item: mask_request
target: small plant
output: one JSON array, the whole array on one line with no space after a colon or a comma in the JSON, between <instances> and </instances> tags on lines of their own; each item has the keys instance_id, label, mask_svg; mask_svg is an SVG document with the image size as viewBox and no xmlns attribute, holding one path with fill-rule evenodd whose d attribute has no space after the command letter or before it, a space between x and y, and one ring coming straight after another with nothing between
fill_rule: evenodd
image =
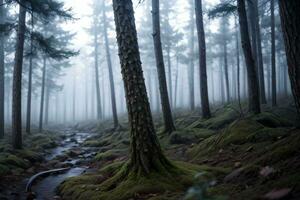
<instances>
[{"instance_id":1,"label":"small plant","mask_svg":"<svg viewBox=\"0 0 300 200\"><path fill-rule=\"evenodd\" d=\"M194 186L190 187L187 192L184 198L184 200L226 200L226 198L224 197L219 197L221 196L215 197L213 196L208 194L208 189L212 186L216 184L216 182L213 177L211 177L208 173L204 172L202 172L195 175L195 182Z\"/></svg>"}]
</instances>

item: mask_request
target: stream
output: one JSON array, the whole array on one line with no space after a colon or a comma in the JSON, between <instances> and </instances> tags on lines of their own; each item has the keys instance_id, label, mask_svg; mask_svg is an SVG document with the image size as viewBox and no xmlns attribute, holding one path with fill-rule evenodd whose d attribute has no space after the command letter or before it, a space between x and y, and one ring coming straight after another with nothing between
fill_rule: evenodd
<instances>
[{"instance_id":1,"label":"stream","mask_svg":"<svg viewBox=\"0 0 300 200\"><path fill-rule=\"evenodd\" d=\"M65 138L57 148L51 149L49 153L45 157L45 165L50 163L54 163L54 167L50 169L63 168L69 168L69 169L56 173L52 173L47 176L37 178L34 182L31 188L31 192L35 195L34 199L41 200L47 200L60 199L56 194L56 189L62 182L68 178L78 176L86 172L90 172L95 171L88 166L89 162L95 155L96 149L82 146L83 142L94 135L93 133L75 133L69 130L65 130ZM28 197L28 193L26 193L25 188L30 178L31 177L27 177L20 183L18 187L19 189L18 194L15 199L24 200ZM66 157L66 153L69 155Z\"/></svg>"}]
</instances>

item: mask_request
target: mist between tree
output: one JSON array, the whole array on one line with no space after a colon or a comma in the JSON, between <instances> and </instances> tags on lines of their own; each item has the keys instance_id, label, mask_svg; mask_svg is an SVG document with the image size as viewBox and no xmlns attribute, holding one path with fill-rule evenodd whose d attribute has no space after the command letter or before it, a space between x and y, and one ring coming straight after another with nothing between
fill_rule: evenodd
<instances>
[{"instance_id":1,"label":"mist between tree","mask_svg":"<svg viewBox=\"0 0 300 200\"><path fill-rule=\"evenodd\" d=\"M105 6L100 2L91 2L88 15L79 9L71 11L76 14L70 23L64 28L66 22L62 19L56 19L51 21L40 19L33 13L33 25L31 31L31 16L27 14L27 36L25 43L22 91L22 118L25 125L27 111L28 81L29 66L32 59L32 125L38 125L40 120L44 57L46 62L46 67L44 91L43 123L47 125L73 123L100 118L112 118L111 84L115 88L114 92L116 112L121 116L127 113L124 89L119 62L111 2L106 2ZM199 63L195 19L190 17L194 11L190 3L177 0L175 3L170 1L161 1L161 34L166 76L170 102L172 109L188 109L201 106L200 102ZM210 18L208 15L204 15L207 52L207 79L210 104L221 104L237 100L239 94L242 100L247 98L247 74L241 47L237 42L240 38L235 14L219 18ZM152 112L160 112L161 108L158 79L156 70L152 34L151 1L146 1L141 3L134 2L137 12L137 28L145 81ZM271 43L269 36L270 28L270 13L266 5L259 3L259 10L261 18L261 45L263 70L266 99L271 99L272 86L271 57L270 59ZM277 19L275 23L276 43L276 64L277 94L285 96L291 94L280 23ZM12 69L14 54L15 32L11 31L5 38L5 121L8 126L11 122L12 76ZM54 55L46 55L38 44L33 44L33 55L31 55L30 31L43 33L44 39L53 39L58 51L67 48L67 51L79 52L79 54L65 58L50 58ZM16 20L15 9L6 7L6 13L5 22L12 23ZM219 2L204 2L203 7L204 13L208 13ZM108 65L111 65L113 80L110 84L109 69ZM237 79L237 61L239 64L239 83ZM274 16L279 19L279 14L277 9ZM107 16L105 22L103 16L104 9ZM37 41L39 35L33 35ZM81 37L87 43L80 42ZM66 5L73 5L70 1ZM240 88L238 93L238 84Z\"/></svg>"}]
</instances>

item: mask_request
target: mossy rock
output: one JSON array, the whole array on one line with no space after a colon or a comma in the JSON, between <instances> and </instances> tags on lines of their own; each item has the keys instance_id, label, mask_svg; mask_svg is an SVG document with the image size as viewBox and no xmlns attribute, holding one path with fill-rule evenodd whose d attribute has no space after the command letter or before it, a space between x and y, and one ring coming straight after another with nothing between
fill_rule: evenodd
<instances>
[{"instance_id":1,"label":"mossy rock","mask_svg":"<svg viewBox=\"0 0 300 200\"><path fill-rule=\"evenodd\" d=\"M32 141L31 142L31 147L35 149L48 149L53 148L57 146L57 143L55 142L56 138L53 136L48 135L44 134L38 134L31 136L28 140Z\"/></svg>"},{"instance_id":2,"label":"mossy rock","mask_svg":"<svg viewBox=\"0 0 300 200\"><path fill-rule=\"evenodd\" d=\"M257 122L248 118L249 119L237 120L231 124L225 129L220 133L212 136L199 143L199 144L188 150L188 154L190 158L195 159L200 157L204 155L206 156L210 153L216 153L223 148L227 148L231 145L242 145L250 143L251 144L255 144L265 142L271 142L276 141L281 138L285 137L289 134L289 130L284 128L268 128Z\"/></svg>"},{"instance_id":3,"label":"mossy rock","mask_svg":"<svg viewBox=\"0 0 300 200\"><path fill-rule=\"evenodd\" d=\"M251 118L261 124L265 126L270 128L285 127L289 127L293 126L293 124L287 120L276 115L270 112L265 112L261 113L252 117Z\"/></svg>"},{"instance_id":4,"label":"mossy rock","mask_svg":"<svg viewBox=\"0 0 300 200\"><path fill-rule=\"evenodd\" d=\"M296 131L295 133L290 133L289 132L290 136L276 142L262 149L260 154L262 155L257 161L257 163L262 164L274 163L282 161L295 156L299 155L300 143L300 132Z\"/></svg>"},{"instance_id":5,"label":"mossy rock","mask_svg":"<svg viewBox=\"0 0 300 200\"><path fill-rule=\"evenodd\" d=\"M14 166L24 169L29 167L30 166L30 162L25 160L25 159L20 158L12 154L11 154L6 157L7 158L2 158L0 161L1 164Z\"/></svg>"},{"instance_id":6,"label":"mossy rock","mask_svg":"<svg viewBox=\"0 0 300 200\"><path fill-rule=\"evenodd\" d=\"M103 147L108 145L111 143L107 140L103 141L95 140L86 140L83 145L87 147Z\"/></svg>"},{"instance_id":7,"label":"mossy rock","mask_svg":"<svg viewBox=\"0 0 300 200\"><path fill-rule=\"evenodd\" d=\"M172 133L169 138L170 144L187 144L198 143L198 142L207 138L215 134L215 132L211 130L207 129L200 129L194 128L196 129L190 129L178 130Z\"/></svg>"},{"instance_id":8,"label":"mossy rock","mask_svg":"<svg viewBox=\"0 0 300 200\"><path fill-rule=\"evenodd\" d=\"M221 109L215 113L214 114L211 118L206 120L202 119L199 120L190 125L189 128L205 128L212 129L216 130L224 128L227 125L231 123L237 119L240 115L236 110L229 106L228 106L223 109Z\"/></svg>"},{"instance_id":9,"label":"mossy rock","mask_svg":"<svg viewBox=\"0 0 300 200\"><path fill-rule=\"evenodd\" d=\"M121 149L115 149L113 150L109 150L105 152L101 153L99 153L95 156L95 160L98 161L110 161L122 156L123 154L124 156L126 151Z\"/></svg>"},{"instance_id":10,"label":"mossy rock","mask_svg":"<svg viewBox=\"0 0 300 200\"><path fill-rule=\"evenodd\" d=\"M42 158L41 154L37 153L27 149L24 149L19 151L18 150L17 155L20 157L24 159L28 160L33 163L36 162L41 162L43 160L43 156Z\"/></svg>"}]
</instances>

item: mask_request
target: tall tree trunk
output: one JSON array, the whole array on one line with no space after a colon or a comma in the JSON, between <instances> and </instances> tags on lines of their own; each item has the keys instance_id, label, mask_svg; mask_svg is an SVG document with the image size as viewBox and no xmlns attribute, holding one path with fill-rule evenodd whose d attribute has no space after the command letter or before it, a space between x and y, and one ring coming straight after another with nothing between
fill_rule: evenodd
<instances>
[{"instance_id":1,"label":"tall tree trunk","mask_svg":"<svg viewBox=\"0 0 300 200\"><path fill-rule=\"evenodd\" d=\"M4 135L4 129L5 115L4 117L5 109L4 111L5 105L4 107L5 99L5 73L4 66L5 68L4 57L4 41L5 41L4 37L4 33L0 32L0 139L3 139ZM0 25L4 25L5 22L4 17L5 19L4 8L5 10L3 3L5 2L2 0L0 0Z\"/></svg>"},{"instance_id":2,"label":"tall tree trunk","mask_svg":"<svg viewBox=\"0 0 300 200\"><path fill-rule=\"evenodd\" d=\"M95 73L96 91L96 96L97 118L99 121L102 117L101 100L100 90L99 75L99 56L98 39L98 33L97 20L95 20L94 25L95 30L94 31L94 58L95 66L94 64L95 69Z\"/></svg>"},{"instance_id":3,"label":"tall tree trunk","mask_svg":"<svg viewBox=\"0 0 300 200\"><path fill-rule=\"evenodd\" d=\"M72 107L73 105L72 112L72 121L75 122L76 118L76 78L74 73L73 78L73 92L72 90L73 95L72 100L73 100Z\"/></svg>"},{"instance_id":4,"label":"tall tree trunk","mask_svg":"<svg viewBox=\"0 0 300 200\"><path fill-rule=\"evenodd\" d=\"M271 59L272 65L271 63L272 69L272 106L276 106L277 104L277 99L276 90L277 92L276 85L276 54L275 37L275 23L274 6L274 0L272 0L270 1L271 7Z\"/></svg>"},{"instance_id":5,"label":"tall tree trunk","mask_svg":"<svg viewBox=\"0 0 300 200\"><path fill-rule=\"evenodd\" d=\"M169 133L173 132L175 130L175 126L174 126L170 103L169 99L167 86L166 79L164 62L162 49L160 31L160 15L159 4L159 0L152 0L152 10L153 30L153 34L154 46L156 61L159 84L161 101L161 102L163 113L165 127L165 131Z\"/></svg>"},{"instance_id":6,"label":"tall tree trunk","mask_svg":"<svg viewBox=\"0 0 300 200\"><path fill-rule=\"evenodd\" d=\"M248 91L249 99L249 111L255 113L261 113L260 104L259 87L257 74L256 69L256 65L252 52L249 34L248 27L248 22L246 12L245 4L245 0L238 0L238 12L239 18L240 30L242 45L244 53L247 70L248 82L248 87L249 93Z\"/></svg>"},{"instance_id":7,"label":"tall tree trunk","mask_svg":"<svg viewBox=\"0 0 300 200\"><path fill-rule=\"evenodd\" d=\"M300 33L300 17L299 13L300 13L300 0L288 0L290 1L283 0L279 0L279 4L281 20L286 51L288 67L291 84L292 91L299 116L300 114L300 37L299 39Z\"/></svg>"},{"instance_id":8,"label":"tall tree trunk","mask_svg":"<svg viewBox=\"0 0 300 200\"><path fill-rule=\"evenodd\" d=\"M115 89L113 72L111 58L109 46L109 43L107 31L107 22L106 20L105 5L103 0L103 13L104 31L104 37L105 43L106 55L109 73L109 77L111 96L111 101L113 117L114 124L114 128L117 128L119 125L117 113L116 100L115 93Z\"/></svg>"},{"instance_id":9,"label":"tall tree trunk","mask_svg":"<svg viewBox=\"0 0 300 200\"><path fill-rule=\"evenodd\" d=\"M173 91L172 76L173 78L172 69L171 62L170 51L170 47L168 47L167 54L168 71L168 79L169 93L170 105L172 109L173 106Z\"/></svg>"},{"instance_id":10,"label":"tall tree trunk","mask_svg":"<svg viewBox=\"0 0 300 200\"><path fill-rule=\"evenodd\" d=\"M46 72L47 62L46 58L44 55L43 61L43 65L42 80L41 97L40 105L40 109L39 124L39 132L42 132L43 128L44 106L45 89L46 76Z\"/></svg>"},{"instance_id":11,"label":"tall tree trunk","mask_svg":"<svg viewBox=\"0 0 300 200\"><path fill-rule=\"evenodd\" d=\"M127 103L128 115L130 127L130 136L131 140L130 147L130 151L131 157L129 165L131 170L140 174L147 174L153 171L159 171L170 166L170 164L163 154L156 135L155 132L149 102L147 96L146 88L143 76L139 50L135 23L132 4L132 0L113 0L113 4L115 19L117 38L119 50L119 54L125 88Z\"/></svg>"},{"instance_id":12,"label":"tall tree trunk","mask_svg":"<svg viewBox=\"0 0 300 200\"><path fill-rule=\"evenodd\" d=\"M46 90L45 103L45 115L44 124L47 126L49 123L49 106L50 94L49 81L46 77L47 81L46 80L47 84L46 88L45 92Z\"/></svg>"},{"instance_id":13,"label":"tall tree trunk","mask_svg":"<svg viewBox=\"0 0 300 200\"><path fill-rule=\"evenodd\" d=\"M26 21L26 8L20 5L26 5L26 1L24 0L20 0L19 13L19 17L17 33L16 46L14 65L13 78L13 83L12 114L12 144L14 149L21 149L22 147L22 106L21 107L22 101L22 73L23 61L24 43L25 39Z\"/></svg>"},{"instance_id":14,"label":"tall tree trunk","mask_svg":"<svg viewBox=\"0 0 300 200\"><path fill-rule=\"evenodd\" d=\"M237 97L240 111L243 116L243 111L241 103L240 85L240 47L239 43L240 45L240 40L238 30L238 24L236 16L235 18L236 34L236 54L237 62L236 60L237 64Z\"/></svg>"},{"instance_id":15,"label":"tall tree trunk","mask_svg":"<svg viewBox=\"0 0 300 200\"><path fill-rule=\"evenodd\" d=\"M252 39L252 51L257 73L258 73L258 81L260 96L261 103L265 104L266 103L265 90L264 85L264 81L263 62L259 60L262 59L261 44L259 22L258 9L257 0L248 0L249 12L249 18L250 28Z\"/></svg>"},{"instance_id":16,"label":"tall tree trunk","mask_svg":"<svg viewBox=\"0 0 300 200\"><path fill-rule=\"evenodd\" d=\"M63 121L64 125L66 125L67 119L67 101L66 92L64 92L63 99L64 99L63 102L64 100L63 105Z\"/></svg>"},{"instance_id":17,"label":"tall tree trunk","mask_svg":"<svg viewBox=\"0 0 300 200\"><path fill-rule=\"evenodd\" d=\"M230 102L230 96L229 81L228 63L227 50L227 43L226 39L224 39L223 50L224 58L224 62L225 78L226 92L227 102Z\"/></svg>"},{"instance_id":18,"label":"tall tree trunk","mask_svg":"<svg viewBox=\"0 0 300 200\"><path fill-rule=\"evenodd\" d=\"M258 58L257 64L259 76L260 92L261 101L264 105L265 104L267 103L266 98L265 86L264 67L263 63L262 44L261 38L260 23L260 19L258 9L258 0L252 0L254 3L255 20L256 30L257 48L257 60Z\"/></svg>"},{"instance_id":19,"label":"tall tree trunk","mask_svg":"<svg viewBox=\"0 0 300 200\"><path fill-rule=\"evenodd\" d=\"M220 60L220 66L219 75L220 91L221 103L224 104L225 102L225 92L224 83L223 72L224 74L223 67L223 63L221 58Z\"/></svg>"},{"instance_id":20,"label":"tall tree trunk","mask_svg":"<svg viewBox=\"0 0 300 200\"><path fill-rule=\"evenodd\" d=\"M210 72L211 78L211 89L212 101L213 105L215 101L215 90L214 86L215 88L214 81L214 76L213 69L211 69L211 74Z\"/></svg>"},{"instance_id":21,"label":"tall tree trunk","mask_svg":"<svg viewBox=\"0 0 300 200\"><path fill-rule=\"evenodd\" d=\"M195 101L194 82L194 59L195 43L194 39L195 31L195 22L194 18L195 12L193 0L190 0L191 9L190 10L190 48L189 57L190 55L189 62L189 71L188 69L189 85L190 103L190 109L193 111L195 108Z\"/></svg>"},{"instance_id":22,"label":"tall tree trunk","mask_svg":"<svg viewBox=\"0 0 300 200\"><path fill-rule=\"evenodd\" d=\"M178 77L179 63L179 59L177 55L176 58L176 68L175 81L174 96L174 108L176 108L177 102L177 97L178 83Z\"/></svg>"},{"instance_id":23,"label":"tall tree trunk","mask_svg":"<svg viewBox=\"0 0 300 200\"><path fill-rule=\"evenodd\" d=\"M202 117L205 118L210 118L211 116L208 93L207 79L206 58L206 50L205 35L203 22L202 1L203 0L195 0L195 4L196 22L198 36L199 56L200 61L199 62L200 82L200 91L201 99Z\"/></svg>"},{"instance_id":24,"label":"tall tree trunk","mask_svg":"<svg viewBox=\"0 0 300 200\"><path fill-rule=\"evenodd\" d=\"M26 126L26 131L29 135L31 131L31 108L32 90L32 76L33 58L33 38L31 35L30 42L30 54L29 63L28 80L28 86L27 103L27 109ZM31 14L31 31L33 31L33 18L33 14Z\"/></svg>"}]
</instances>

